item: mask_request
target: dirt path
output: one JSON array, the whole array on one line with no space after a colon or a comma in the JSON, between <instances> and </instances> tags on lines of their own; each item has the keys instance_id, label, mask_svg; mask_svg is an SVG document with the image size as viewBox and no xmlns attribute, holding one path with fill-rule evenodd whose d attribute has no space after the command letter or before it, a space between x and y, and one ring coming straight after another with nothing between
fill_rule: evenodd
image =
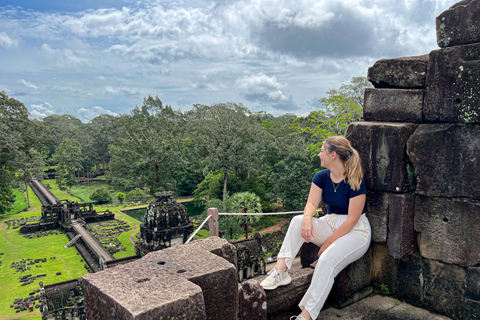
<instances>
[{"instance_id":1,"label":"dirt path","mask_svg":"<svg viewBox=\"0 0 480 320\"><path fill-rule=\"evenodd\" d=\"M259 234L264 234L273 232L281 230L282 225L289 219L284 219L275 225L267 228L257 232L261 233ZM240 238L236 240L243 240L246 238L244 237Z\"/></svg>"},{"instance_id":2,"label":"dirt path","mask_svg":"<svg viewBox=\"0 0 480 320\"><path fill-rule=\"evenodd\" d=\"M35 247L26 246L14 243L8 239L7 232L1 224L0 226L0 230L3 230L5 235L6 240L10 243L16 246L23 247L40 250L52 254L58 258L62 261L67 271L71 278L72 279L74 278L71 273L67 265L61 256L58 255L50 251L43 249ZM4 319L2 318L0 318L0 319Z\"/></svg>"}]
</instances>

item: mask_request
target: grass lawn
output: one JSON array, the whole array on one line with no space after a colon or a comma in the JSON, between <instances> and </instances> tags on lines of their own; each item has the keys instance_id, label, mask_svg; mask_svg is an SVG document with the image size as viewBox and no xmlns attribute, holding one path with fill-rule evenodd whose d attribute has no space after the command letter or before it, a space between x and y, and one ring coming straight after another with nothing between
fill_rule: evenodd
<instances>
[{"instance_id":1,"label":"grass lawn","mask_svg":"<svg viewBox=\"0 0 480 320\"><path fill-rule=\"evenodd\" d=\"M38 282L43 281L44 285L81 277L87 273L81 255L77 255L75 247L63 248L68 241L67 236L58 230L54 230L59 234L33 239L26 239L19 233L19 229L12 229L8 230L5 221L9 220L25 218L33 216L41 216L41 203L29 188L31 208L27 211L16 214L7 214L0 216L0 254L1 263L0 268L0 307L0 320L5 317L38 314L38 316L32 316L25 319L41 320L40 311L35 308L33 312L23 311L18 314L10 306L16 298L27 298L30 292L39 288ZM115 212L117 219L126 221L133 229L123 233L118 237L127 250L116 253L114 257L119 258L134 255L134 246L130 239L131 234L136 242L135 236L139 231L140 222L118 211L126 208L122 206L106 205L108 206L95 206L97 212L108 210ZM10 267L13 263L29 258L35 259L42 258L48 258L46 263L40 262L41 267L30 266L31 269L21 273ZM67 191L60 191L54 180L47 180L43 183L50 184L52 192L60 199L68 199L81 202L77 197L68 195ZM47 275L26 286L21 286L18 276L32 274L33 276L44 273ZM55 275L61 271L61 275Z\"/></svg>"},{"instance_id":2,"label":"grass lawn","mask_svg":"<svg viewBox=\"0 0 480 320\"><path fill-rule=\"evenodd\" d=\"M22 193L16 189L13 189L13 194L15 198L15 202L14 202L12 210L9 211L5 214L8 214L17 213L22 211L27 208L26 198L24 198Z\"/></svg>"}]
</instances>

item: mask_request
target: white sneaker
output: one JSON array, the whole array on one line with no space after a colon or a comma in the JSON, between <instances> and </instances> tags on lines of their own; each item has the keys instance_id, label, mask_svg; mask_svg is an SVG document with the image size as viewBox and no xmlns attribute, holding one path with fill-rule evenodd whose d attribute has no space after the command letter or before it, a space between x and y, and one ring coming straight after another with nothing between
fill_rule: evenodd
<instances>
[{"instance_id":1,"label":"white sneaker","mask_svg":"<svg viewBox=\"0 0 480 320\"><path fill-rule=\"evenodd\" d=\"M303 316L299 315L297 316L293 316L289 319L292 320L306 320Z\"/></svg>"},{"instance_id":2,"label":"white sneaker","mask_svg":"<svg viewBox=\"0 0 480 320\"><path fill-rule=\"evenodd\" d=\"M287 285L291 283L292 280L288 273L289 272L282 272L275 266L268 274L270 275L259 284L266 290L271 290L275 289L279 286Z\"/></svg>"}]
</instances>

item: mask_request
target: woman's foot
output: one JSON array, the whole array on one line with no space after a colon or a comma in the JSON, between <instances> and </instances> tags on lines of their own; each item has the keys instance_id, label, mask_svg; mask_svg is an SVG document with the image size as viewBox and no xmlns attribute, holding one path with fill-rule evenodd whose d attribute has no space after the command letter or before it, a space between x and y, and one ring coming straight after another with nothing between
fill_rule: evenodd
<instances>
[{"instance_id":1,"label":"woman's foot","mask_svg":"<svg viewBox=\"0 0 480 320\"><path fill-rule=\"evenodd\" d=\"M271 290L275 289L279 286L287 285L291 283L292 280L287 271L283 272L276 266L269 272L269 276L263 280L260 284L265 290Z\"/></svg>"}]
</instances>

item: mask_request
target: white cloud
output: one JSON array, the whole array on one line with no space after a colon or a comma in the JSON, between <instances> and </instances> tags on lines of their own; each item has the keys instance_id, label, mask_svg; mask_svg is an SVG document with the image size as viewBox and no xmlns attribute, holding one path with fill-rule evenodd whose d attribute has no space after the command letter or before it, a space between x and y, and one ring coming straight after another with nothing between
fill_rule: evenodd
<instances>
[{"instance_id":1,"label":"white cloud","mask_svg":"<svg viewBox=\"0 0 480 320\"><path fill-rule=\"evenodd\" d=\"M86 53L80 52L75 52L68 48L60 49L55 49L49 44L42 44L41 49L43 53L45 58L49 61L53 63L57 66L63 68L78 68L82 66L88 65L89 61L86 57L81 57L81 55Z\"/></svg>"},{"instance_id":2,"label":"white cloud","mask_svg":"<svg viewBox=\"0 0 480 320\"><path fill-rule=\"evenodd\" d=\"M128 95L144 95L148 94L148 90L147 90L143 88L138 88L127 86L105 86L104 90L108 93L119 95L127 94Z\"/></svg>"},{"instance_id":3,"label":"white cloud","mask_svg":"<svg viewBox=\"0 0 480 320\"><path fill-rule=\"evenodd\" d=\"M226 87L223 83L217 84L216 85L215 80L212 79L206 75L203 74L198 76L194 80L190 82L191 87L195 89L205 90L214 92L223 89L227 88Z\"/></svg>"},{"instance_id":4,"label":"white cloud","mask_svg":"<svg viewBox=\"0 0 480 320\"><path fill-rule=\"evenodd\" d=\"M39 87L29 81L23 80L25 79L21 79L17 81L18 83L22 84L27 87L37 90L39 89Z\"/></svg>"},{"instance_id":5,"label":"white cloud","mask_svg":"<svg viewBox=\"0 0 480 320\"><path fill-rule=\"evenodd\" d=\"M5 32L0 32L0 47L9 48L18 47L18 40L11 39Z\"/></svg>"},{"instance_id":6,"label":"white cloud","mask_svg":"<svg viewBox=\"0 0 480 320\"><path fill-rule=\"evenodd\" d=\"M32 104L31 107L30 113L31 117L40 119L52 114L56 114L53 110L53 106L49 103L47 102L42 103L44 104Z\"/></svg>"},{"instance_id":7,"label":"white cloud","mask_svg":"<svg viewBox=\"0 0 480 320\"><path fill-rule=\"evenodd\" d=\"M284 101L288 99L282 92L280 89L285 86L277 81L276 75L271 77L261 73L255 75L247 76L237 79L235 87L243 97L244 96L247 100L254 101Z\"/></svg>"},{"instance_id":8,"label":"white cloud","mask_svg":"<svg viewBox=\"0 0 480 320\"><path fill-rule=\"evenodd\" d=\"M107 110L100 106L94 106L94 107L87 109L89 108L80 108L77 113L78 113L80 119L85 123L98 116L102 114L107 114L115 116L118 114L110 110Z\"/></svg>"}]
</instances>

